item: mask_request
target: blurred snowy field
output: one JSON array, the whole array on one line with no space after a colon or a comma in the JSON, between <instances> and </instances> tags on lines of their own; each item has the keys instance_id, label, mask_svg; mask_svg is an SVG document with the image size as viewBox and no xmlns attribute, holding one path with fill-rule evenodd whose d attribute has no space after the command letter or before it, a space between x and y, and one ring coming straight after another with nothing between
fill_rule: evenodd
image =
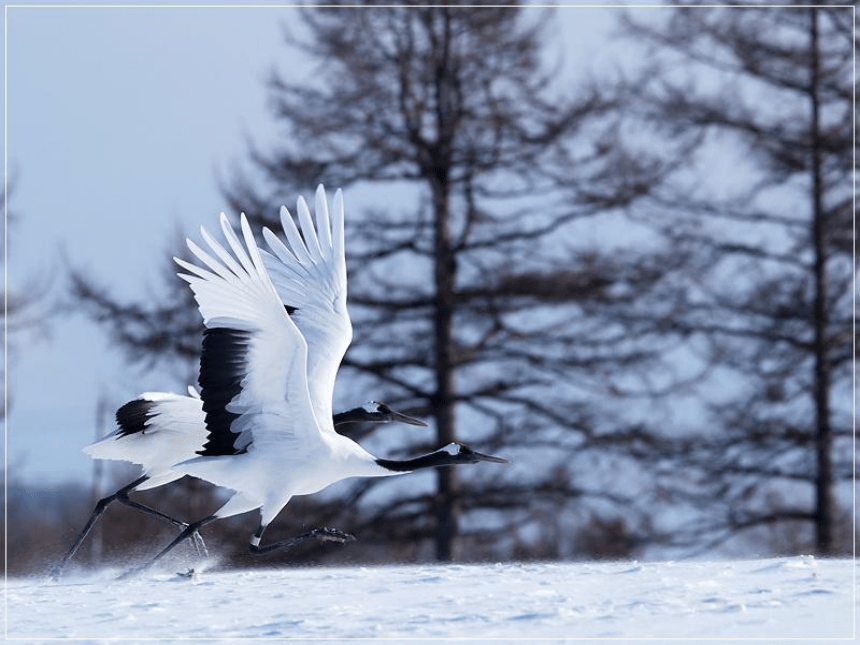
<instances>
[{"instance_id":1,"label":"blurred snowy field","mask_svg":"<svg viewBox=\"0 0 860 645\"><path fill-rule=\"evenodd\" d=\"M853 639L856 606L854 564L851 560L826 560L804 557L747 561L643 563L564 563L297 568L199 572L190 577L164 572L150 572L128 581L116 581L117 570L72 575L57 584L34 578L7 580L5 603L7 637L37 641L49 638L110 639L211 639L270 638L274 639L437 638L530 641L537 639L613 638L621 640L679 638L684 642L709 637L804 642L818 642L820 638Z\"/></svg>"}]
</instances>

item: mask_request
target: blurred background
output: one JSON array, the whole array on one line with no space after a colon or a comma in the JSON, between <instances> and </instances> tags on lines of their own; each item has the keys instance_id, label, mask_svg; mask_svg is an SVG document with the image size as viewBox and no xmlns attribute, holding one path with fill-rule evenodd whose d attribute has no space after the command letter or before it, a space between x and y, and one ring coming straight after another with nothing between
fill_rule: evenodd
<instances>
[{"instance_id":1,"label":"blurred background","mask_svg":"<svg viewBox=\"0 0 860 645\"><path fill-rule=\"evenodd\" d=\"M9 7L6 11L7 386L5 402L6 550L9 573L41 572L63 555L98 500L138 477L131 465L92 461L79 450L114 428L113 411L145 390L183 391L195 381L202 325L188 290L171 261L201 224L214 231L220 210L274 226L279 206L312 195L317 183L345 190L349 306L356 334L337 381L336 411L374 398L429 422L429 428L391 425L350 429L366 448L380 456L412 456L456 439L514 462L509 468L481 465L380 480L342 482L317 495L294 498L266 534L273 540L326 524L357 534L360 540L344 547L319 545L252 559L245 545L258 520L249 514L207 526L204 538L225 564L738 557L790 554L844 555L852 552L853 396L853 9L842 7L538 7L503 1L491 7L309 8ZM82 566L155 551L176 529L117 504L109 509L75 559ZM135 498L187 521L216 509L224 492L188 478Z\"/></svg>"}]
</instances>

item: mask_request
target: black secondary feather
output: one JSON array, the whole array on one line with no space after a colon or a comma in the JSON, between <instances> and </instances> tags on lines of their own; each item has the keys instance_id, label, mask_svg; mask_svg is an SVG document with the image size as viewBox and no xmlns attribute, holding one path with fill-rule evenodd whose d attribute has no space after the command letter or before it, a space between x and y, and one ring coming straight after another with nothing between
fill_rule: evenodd
<instances>
[{"instance_id":1,"label":"black secondary feather","mask_svg":"<svg viewBox=\"0 0 860 645\"><path fill-rule=\"evenodd\" d=\"M154 415L153 410L155 402L143 399L136 399L125 404L116 411L116 421L119 435L124 436L144 431L148 420Z\"/></svg>"},{"instance_id":2,"label":"black secondary feather","mask_svg":"<svg viewBox=\"0 0 860 645\"><path fill-rule=\"evenodd\" d=\"M251 333L227 328L213 328L204 330L200 364L199 381L208 436L207 441L198 454L205 456L232 455L247 451L247 445L238 451L234 445L239 434L231 430L232 423L239 415L227 410L227 406L242 390L242 380L247 372L247 352Z\"/></svg>"}]
</instances>

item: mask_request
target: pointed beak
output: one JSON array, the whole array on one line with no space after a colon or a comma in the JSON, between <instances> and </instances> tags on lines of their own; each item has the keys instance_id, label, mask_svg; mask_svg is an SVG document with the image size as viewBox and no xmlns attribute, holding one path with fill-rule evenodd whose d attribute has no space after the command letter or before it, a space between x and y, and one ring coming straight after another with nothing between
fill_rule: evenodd
<instances>
[{"instance_id":1,"label":"pointed beak","mask_svg":"<svg viewBox=\"0 0 860 645\"><path fill-rule=\"evenodd\" d=\"M511 462L506 459L500 457L488 455L474 451L472 451L472 456L478 461L482 461L495 463L510 464Z\"/></svg>"},{"instance_id":2,"label":"pointed beak","mask_svg":"<svg viewBox=\"0 0 860 645\"><path fill-rule=\"evenodd\" d=\"M428 424L418 419L409 416L399 412L392 411L392 415L394 420L400 422L412 425L419 426L427 426Z\"/></svg>"}]
</instances>

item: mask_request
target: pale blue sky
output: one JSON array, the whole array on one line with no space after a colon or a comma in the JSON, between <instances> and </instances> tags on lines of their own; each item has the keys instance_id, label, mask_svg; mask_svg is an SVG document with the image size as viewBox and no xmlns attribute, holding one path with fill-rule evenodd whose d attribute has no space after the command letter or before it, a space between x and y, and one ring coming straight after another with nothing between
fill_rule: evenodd
<instances>
[{"instance_id":1,"label":"pale blue sky","mask_svg":"<svg viewBox=\"0 0 860 645\"><path fill-rule=\"evenodd\" d=\"M284 47L280 28L297 17L290 8L8 8L8 160L15 179L11 210L17 217L10 231L8 278L11 292L33 280L58 272L49 298L61 296L63 256L76 266L88 269L118 296L139 298L159 291L172 242L180 232L193 235L202 222L210 226L226 207L215 176L246 155L246 134L263 143L277 131L267 111L264 80L274 64L301 72L303 61ZM64 314L51 322L50 335L23 335L12 339L15 349L10 367L9 464L11 479L54 485L64 481L89 482L93 463L79 449L111 428L112 409L146 390L184 391L185 374L141 373L125 365L100 328L80 316ZM615 59L605 40L617 12L609 9L565 9L554 25L574 70ZM98 397L105 397L109 414L104 427L96 427Z\"/></svg>"},{"instance_id":2,"label":"pale blue sky","mask_svg":"<svg viewBox=\"0 0 860 645\"><path fill-rule=\"evenodd\" d=\"M273 130L266 112L263 79L277 58L282 55L280 23L296 15L292 10L134 9L13 9L8 9L8 160L16 178L11 209L18 216L10 232L9 285L13 292L26 278L64 269L59 256L93 272L101 282L122 297L140 297L159 290L170 247L180 229L188 233L226 207L217 189L216 172L243 155L245 133L262 138ZM14 478L59 480L87 478L92 463L79 449L95 436L97 397L104 395L113 407L145 390L183 388L183 375L145 374L127 368L96 326L79 316L52 320L50 337L34 336L12 339L17 349L10 367L9 465ZM59 276L51 296L58 296L64 280Z\"/></svg>"}]
</instances>

